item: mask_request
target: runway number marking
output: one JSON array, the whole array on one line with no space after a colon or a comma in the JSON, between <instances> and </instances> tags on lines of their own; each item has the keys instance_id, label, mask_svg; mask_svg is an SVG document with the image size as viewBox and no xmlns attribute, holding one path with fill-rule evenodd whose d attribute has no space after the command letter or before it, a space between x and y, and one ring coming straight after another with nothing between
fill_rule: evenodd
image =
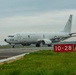
<instances>
[{"instance_id":1,"label":"runway number marking","mask_svg":"<svg viewBox=\"0 0 76 75\"><path fill-rule=\"evenodd\" d=\"M54 47L54 52L72 52L74 49L74 45L72 44L55 44ZM76 49L76 46L75 47Z\"/></svg>"}]
</instances>

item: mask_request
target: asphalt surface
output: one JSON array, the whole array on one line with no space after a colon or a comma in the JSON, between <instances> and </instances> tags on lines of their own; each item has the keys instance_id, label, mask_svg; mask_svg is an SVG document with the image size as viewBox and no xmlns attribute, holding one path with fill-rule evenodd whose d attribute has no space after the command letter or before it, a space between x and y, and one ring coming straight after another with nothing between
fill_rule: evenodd
<instances>
[{"instance_id":1,"label":"asphalt surface","mask_svg":"<svg viewBox=\"0 0 76 75\"><path fill-rule=\"evenodd\" d=\"M4 49L0 49L0 60L3 59L8 58L14 56L20 55L20 54L33 52L40 50L50 50L54 48L50 47L27 47L25 48L16 48Z\"/></svg>"}]
</instances>

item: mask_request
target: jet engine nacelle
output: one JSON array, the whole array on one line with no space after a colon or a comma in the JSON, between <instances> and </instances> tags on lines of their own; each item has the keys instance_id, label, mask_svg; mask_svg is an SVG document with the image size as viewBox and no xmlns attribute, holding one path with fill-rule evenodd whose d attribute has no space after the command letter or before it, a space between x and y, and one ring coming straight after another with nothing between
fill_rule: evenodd
<instances>
[{"instance_id":1,"label":"jet engine nacelle","mask_svg":"<svg viewBox=\"0 0 76 75\"><path fill-rule=\"evenodd\" d=\"M43 39L42 42L42 44L48 45L52 43L52 41L48 39Z\"/></svg>"}]
</instances>

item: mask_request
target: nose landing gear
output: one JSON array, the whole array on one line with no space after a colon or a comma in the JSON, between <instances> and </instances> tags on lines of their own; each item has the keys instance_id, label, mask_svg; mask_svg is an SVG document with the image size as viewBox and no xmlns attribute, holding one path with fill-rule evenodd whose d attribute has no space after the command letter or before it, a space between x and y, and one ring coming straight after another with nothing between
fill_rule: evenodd
<instances>
[{"instance_id":1,"label":"nose landing gear","mask_svg":"<svg viewBox=\"0 0 76 75\"><path fill-rule=\"evenodd\" d=\"M6 42L6 39L3 40Z\"/></svg>"},{"instance_id":2,"label":"nose landing gear","mask_svg":"<svg viewBox=\"0 0 76 75\"><path fill-rule=\"evenodd\" d=\"M15 45L13 45L12 48L15 48Z\"/></svg>"}]
</instances>

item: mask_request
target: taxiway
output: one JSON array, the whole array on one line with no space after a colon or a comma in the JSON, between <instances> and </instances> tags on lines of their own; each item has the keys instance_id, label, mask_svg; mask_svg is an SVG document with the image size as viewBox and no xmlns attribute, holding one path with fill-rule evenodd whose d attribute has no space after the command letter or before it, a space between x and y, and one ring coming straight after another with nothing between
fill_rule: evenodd
<instances>
[{"instance_id":1,"label":"taxiway","mask_svg":"<svg viewBox=\"0 0 76 75\"><path fill-rule=\"evenodd\" d=\"M50 50L54 48L48 47L27 47L25 48L16 48L4 49L0 49L0 60L3 59L8 58L14 56L20 55L20 54L33 52L40 50Z\"/></svg>"}]
</instances>

